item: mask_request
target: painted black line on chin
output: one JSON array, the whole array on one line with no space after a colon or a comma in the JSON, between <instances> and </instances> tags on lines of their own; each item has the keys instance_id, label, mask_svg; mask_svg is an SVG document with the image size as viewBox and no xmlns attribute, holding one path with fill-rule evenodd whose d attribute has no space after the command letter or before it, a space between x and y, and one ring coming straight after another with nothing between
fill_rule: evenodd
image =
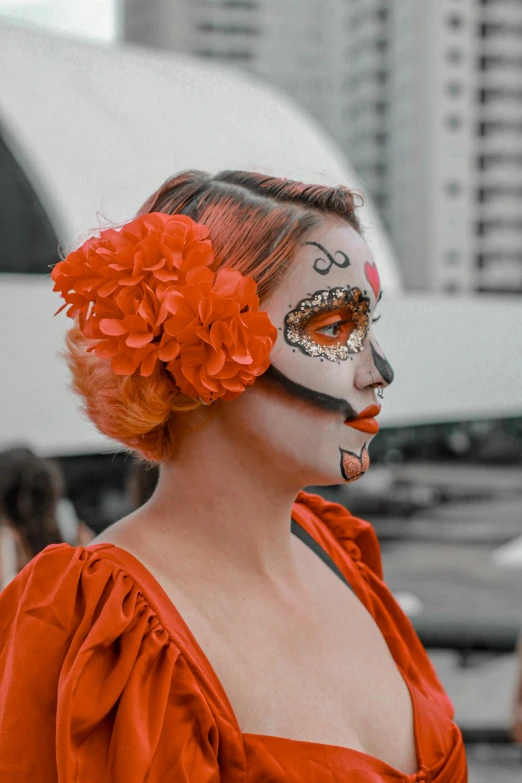
<instances>
[{"instance_id":1,"label":"painted black line on chin","mask_svg":"<svg viewBox=\"0 0 522 783\"><path fill-rule=\"evenodd\" d=\"M357 413L351 405L346 401L311 389L301 385L290 379L271 364L268 369L261 377L269 383L282 389L291 395L323 411L342 415L344 421L349 421L357 418Z\"/></svg>"},{"instance_id":2,"label":"painted black line on chin","mask_svg":"<svg viewBox=\"0 0 522 783\"><path fill-rule=\"evenodd\" d=\"M393 369L389 363L384 356L380 356L376 351L372 343L370 341L370 346L373 359L375 366L377 370L380 374L383 379L388 385L392 383L394 379L394 373Z\"/></svg>"}]
</instances>

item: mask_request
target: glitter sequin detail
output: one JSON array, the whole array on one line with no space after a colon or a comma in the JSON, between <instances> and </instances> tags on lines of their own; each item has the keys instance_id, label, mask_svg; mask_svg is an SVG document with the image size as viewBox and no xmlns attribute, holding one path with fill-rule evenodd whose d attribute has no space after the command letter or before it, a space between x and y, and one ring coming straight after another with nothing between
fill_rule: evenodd
<instances>
[{"instance_id":1,"label":"glitter sequin detail","mask_svg":"<svg viewBox=\"0 0 522 783\"><path fill-rule=\"evenodd\" d=\"M365 444L360 455L344 450L340 447L340 453L341 457L340 464L342 476L348 482L354 481L360 478L368 470L370 463L369 455L366 444Z\"/></svg>"},{"instance_id":2,"label":"glitter sequin detail","mask_svg":"<svg viewBox=\"0 0 522 783\"><path fill-rule=\"evenodd\" d=\"M285 340L309 356L324 357L334 362L347 360L351 354L355 354L363 351L363 343L368 331L370 301L358 287L350 288L337 287L327 290L317 291L312 297L302 300L297 307L285 316ZM345 344L337 343L329 345L322 345L314 340L306 331L306 327L312 318L318 314L343 308L348 308L351 312L354 323L354 328Z\"/></svg>"}]
</instances>

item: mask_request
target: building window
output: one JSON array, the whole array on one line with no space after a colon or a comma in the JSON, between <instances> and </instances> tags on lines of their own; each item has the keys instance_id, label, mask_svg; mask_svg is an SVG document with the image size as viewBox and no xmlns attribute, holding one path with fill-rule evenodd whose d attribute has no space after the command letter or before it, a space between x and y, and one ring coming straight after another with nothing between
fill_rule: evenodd
<instances>
[{"instance_id":1,"label":"building window","mask_svg":"<svg viewBox=\"0 0 522 783\"><path fill-rule=\"evenodd\" d=\"M514 24L510 24L506 22L494 21L496 22L483 23L479 25L479 30L481 37L486 38L494 36L505 36L511 34L520 35L522 29L520 25Z\"/></svg>"},{"instance_id":2,"label":"building window","mask_svg":"<svg viewBox=\"0 0 522 783\"><path fill-rule=\"evenodd\" d=\"M495 133L511 133L518 134L522 133L522 122L516 120L510 121L496 120L498 121L480 122L478 125L478 132L481 137L486 137Z\"/></svg>"},{"instance_id":3,"label":"building window","mask_svg":"<svg viewBox=\"0 0 522 783\"><path fill-rule=\"evenodd\" d=\"M443 285L443 290L448 293L457 293L460 289L460 285L459 281L453 280L448 280L450 281L446 281Z\"/></svg>"},{"instance_id":4,"label":"building window","mask_svg":"<svg viewBox=\"0 0 522 783\"><path fill-rule=\"evenodd\" d=\"M478 91L479 102L483 104L490 104L496 100L513 101L518 103L522 102L522 90L518 89L513 89L498 87L492 88L483 88Z\"/></svg>"},{"instance_id":5,"label":"building window","mask_svg":"<svg viewBox=\"0 0 522 783\"><path fill-rule=\"evenodd\" d=\"M481 203L487 203L497 198L507 198L515 200L522 199L522 186L505 184L499 184L486 187L479 188L477 192L477 200Z\"/></svg>"},{"instance_id":6,"label":"building window","mask_svg":"<svg viewBox=\"0 0 522 783\"><path fill-rule=\"evenodd\" d=\"M461 82L453 81L446 84L446 90L448 94L452 97L457 97L461 95L463 91L463 86Z\"/></svg>"},{"instance_id":7,"label":"building window","mask_svg":"<svg viewBox=\"0 0 522 783\"><path fill-rule=\"evenodd\" d=\"M446 193L451 197L455 197L461 194L462 190L462 185L457 181L446 182L445 189Z\"/></svg>"},{"instance_id":8,"label":"building window","mask_svg":"<svg viewBox=\"0 0 522 783\"><path fill-rule=\"evenodd\" d=\"M506 165L516 167L522 167L522 154L512 153L512 154L501 152L496 152L478 156L477 161L478 168L482 170L486 170L493 166L502 166Z\"/></svg>"},{"instance_id":9,"label":"building window","mask_svg":"<svg viewBox=\"0 0 522 783\"><path fill-rule=\"evenodd\" d=\"M255 0L221 0L220 2L216 2L216 0L203 0L203 4L209 6L220 6L226 8L231 8L243 10L257 10L259 6L259 2Z\"/></svg>"},{"instance_id":10,"label":"building window","mask_svg":"<svg viewBox=\"0 0 522 783\"><path fill-rule=\"evenodd\" d=\"M238 51L219 51L211 49L200 49L195 51L196 56L212 59L221 60L229 60L243 62L251 62L254 58L252 52Z\"/></svg>"},{"instance_id":11,"label":"building window","mask_svg":"<svg viewBox=\"0 0 522 783\"><path fill-rule=\"evenodd\" d=\"M451 48L447 50L446 55L447 60L452 64L460 64L463 59L463 52L461 49L454 47L456 48Z\"/></svg>"},{"instance_id":12,"label":"building window","mask_svg":"<svg viewBox=\"0 0 522 783\"><path fill-rule=\"evenodd\" d=\"M462 125L462 116L455 114L450 114L446 116L445 121L446 126L452 131L460 129Z\"/></svg>"},{"instance_id":13,"label":"building window","mask_svg":"<svg viewBox=\"0 0 522 783\"><path fill-rule=\"evenodd\" d=\"M247 25L213 24L215 23L203 22L197 25L197 31L204 33L215 33L229 35L236 35L255 36L259 34L259 30L255 27Z\"/></svg>"},{"instance_id":14,"label":"building window","mask_svg":"<svg viewBox=\"0 0 522 783\"><path fill-rule=\"evenodd\" d=\"M453 14L447 18L447 23L449 27L453 30L457 30L462 27L464 22L463 17L458 14Z\"/></svg>"},{"instance_id":15,"label":"building window","mask_svg":"<svg viewBox=\"0 0 522 783\"><path fill-rule=\"evenodd\" d=\"M449 249L444 252L444 262L449 266L453 266L458 265L460 259L460 255L458 250L454 249Z\"/></svg>"}]
</instances>

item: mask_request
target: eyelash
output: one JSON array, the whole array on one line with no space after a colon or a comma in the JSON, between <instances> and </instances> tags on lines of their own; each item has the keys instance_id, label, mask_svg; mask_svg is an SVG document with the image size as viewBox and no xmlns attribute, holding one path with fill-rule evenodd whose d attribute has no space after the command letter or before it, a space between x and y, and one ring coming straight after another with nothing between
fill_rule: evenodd
<instances>
[{"instance_id":1,"label":"eyelash","mask_svg":"<svg viewBox=\"0 0 522 783\"><path fill-rule=\"evenodd\" d=\"M326 330L332 330L339 329L341 325L346 322L336 322L336 323L323 327L317 330L320 333L328 337L330 337L334 338L338 335L334 334L328 334Z\"/></svg>"},{"instance_id":2,"label":"eyelash","mask_svg":"<svg viewBox=\"0 0 522 783\"><path fill-rule=\"evenodd\" d=\"M345 320L337 322L328 326L320 328L322 329L317 330L325 335L325 330L330 329L340 328L343 324L348 323L352 320L350 319L345 319ZM372 320L372 324L376 323L382 316L380 315ZM331 337L335 337L337 335L326 335Z\"/></svg>"}]
</instances>

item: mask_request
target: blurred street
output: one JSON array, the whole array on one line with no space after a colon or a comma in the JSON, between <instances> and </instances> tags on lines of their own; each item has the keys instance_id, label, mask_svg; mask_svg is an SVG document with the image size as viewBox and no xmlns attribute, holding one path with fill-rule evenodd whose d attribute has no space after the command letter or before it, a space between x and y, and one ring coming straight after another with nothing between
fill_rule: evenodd
<instances>
[{"instance_id":1,"label":"blurred street","mask_svg":"<svg viewBox=\"0 0 522 783\"><path fill-rule=\"evenodd\" d=\"M426 610L438 610L456 617L519 617L522 627L522 562L518 568L499 568L490 555L501 544L522 534L522 472L519 468L418 464L395 468L396 475L420 485L431 485L462 491L489 491L489 498L473 502L447 503L415 514L407 520L389 518L371 519L379 531L389 533L389 527L405 534L408 527L408 540L383 542L383 557L386 580L395 593L407 591L418 597ZM458 724L468 727L506 728L510 717L515 672L514 656L476 655L464 668L454 652L433 651L430 656L455 706ZM514 783L522 778L522 750L515 746L475 746L469 748L470 783Z\"/></svg>"}]
</instances>

